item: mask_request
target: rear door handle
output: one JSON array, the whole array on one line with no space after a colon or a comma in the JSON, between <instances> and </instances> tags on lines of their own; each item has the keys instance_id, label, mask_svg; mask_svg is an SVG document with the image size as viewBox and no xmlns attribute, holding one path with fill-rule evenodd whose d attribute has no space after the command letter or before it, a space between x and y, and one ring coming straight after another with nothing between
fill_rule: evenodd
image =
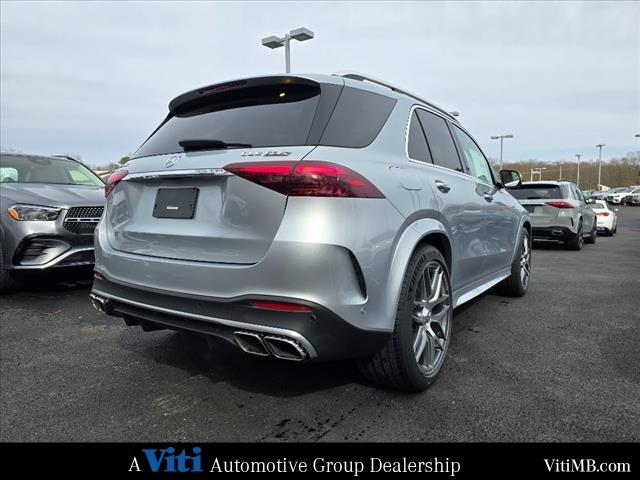
<instances>
[{"instance_id":1,"label":"rear door handle","mask_svg":"<svg viewBox=\"0 0 640 480\"><path fill-rule=\"evenodd\" d=\"M442 192L444 193L448 193L451 189L451 187L447 184L439 180L436 180L435 183L436 187Z\"/></svg>"}]
</instances>

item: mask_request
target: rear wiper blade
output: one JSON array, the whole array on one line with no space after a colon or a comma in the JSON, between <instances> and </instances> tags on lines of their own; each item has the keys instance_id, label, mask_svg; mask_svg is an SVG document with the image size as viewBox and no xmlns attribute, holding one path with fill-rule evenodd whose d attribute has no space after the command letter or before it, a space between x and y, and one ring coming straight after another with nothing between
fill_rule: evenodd
<instances>
[{"instance_id":1,"label":"rear wiper blade","mask_svg":"<svg viewBox=\"0 0 640 480\"><path fill-rule=\"evenodd\" d=\"M178 142L179 145L186 151L208 150L213 149L240 148L249 148L253 146L251 144L230 142L230 143L215 139L185 139Z\"/></svg>"}]
</instances>

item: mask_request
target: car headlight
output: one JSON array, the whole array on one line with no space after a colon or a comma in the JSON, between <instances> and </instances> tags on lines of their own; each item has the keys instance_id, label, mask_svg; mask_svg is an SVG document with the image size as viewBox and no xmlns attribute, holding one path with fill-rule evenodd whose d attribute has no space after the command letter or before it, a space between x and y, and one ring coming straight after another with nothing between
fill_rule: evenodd
<instances>
[{"instance_id":1,"label":"car headlight","mask_svg":"<svg viewBox=\"0 0 640 480\"><path fill-rule=\"evenodd\" d=\"M18 221L52 221L57 219L60 212L61 208L30 205L14 205L9 207L7 211L12 218Z\"/></svg>"}]
</instances>

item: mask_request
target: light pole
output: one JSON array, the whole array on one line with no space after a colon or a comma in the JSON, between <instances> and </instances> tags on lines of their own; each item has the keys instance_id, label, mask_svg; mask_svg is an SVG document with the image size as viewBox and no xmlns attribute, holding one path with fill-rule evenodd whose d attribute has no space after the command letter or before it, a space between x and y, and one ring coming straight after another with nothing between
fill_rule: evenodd
<instances>
[{"instance_id":1,"label":"light pole","mask_svg":"<svg viewBox=\"0 0 640 480\"><path fill-rule=\"evenodd\" d=\"M538 170L539 178L539 180L542 180L542 171L546 169L546 167L540 167L536 170Z\"/></svg>"},{"instance_id":2,"label":"light pole","mask_svg":"<svg viewBox=\"0 0 640 480\"><path fill-rule=\"evenodd\" d=\"M562 180L562 164L560 164L559 169L560 167L559 176L559 180Z\"/></svg>"},{"instance_id":3,"label":"light pole","mask_svg":"<svg viewBox=\"0 0 640 480\"><path fill-rule=\"evenodd\" d=\"M503 140L506 138L513 138L515 137L511 134L505 134L507 135L503 135L491 136L490 138L495 140L498 139L500 140L500 170L502 170L503 160Z\"/></svg>"},{"instance_id":4,"label":"light pole","mask_svg":"<svg viewBox=\"0 0 640 480\"><path fill-rule=\"evenodd\" d=\"M291 69L290 62L290 42L292 38L299 41L305 41L314 38L314 33L306 28L303 27L292 30L281 38L277 36L270 36L262 39L262 45L268 48L273 49L279 48L283 46L285 47L285 59L286 73L290 73Z\"/></svg>"},{"instance_id":5,"label":"light pole","mask_svg":"<svg viewBox=\"0 0 640 480\"><path fill-rule=\"evenodd\" d=\"M534 173L537 173L539 176L539 180L542 180L542 170L544 170L547 168L545 167L532 167L530 173L530 181L533 181L533 177Z\"/></svg>"},{"instance_id":6,"label":"light pole","mask_svg":"<svg viewBox=\"0 0 640 480\"><path fill-rule=\"evenodd\" d=\"M602 148L606 145L604 144L599 144L595 147L599 149L599 154L598 173L598 187L600 190L601 184L601 172L602 152Z\"/></svg>"},{"instance_id":7,"label":"light pole","mask_svg":"<svg viewBox=\"0 0 640 480\"><path fill-rule=\"evenodd\" d=\"M640 151L639 149L637 153L638 160L638 164L640 167ZM640 140L640 133L634 135L635 138L639 138ZM640 176L640 171L639 174Z\"/></svg>"},{"instance_id":8,"label":"light pole","mask_svg":"<svg viewBox=\"0 0 640 480\"><path fill-rule=\"evenodd\" d=\"M577 175L576 184L578 187L579 189L580 175L580 161L582 154L577 154L575 155L577 158Z\"/></svg>"}]
</instances>

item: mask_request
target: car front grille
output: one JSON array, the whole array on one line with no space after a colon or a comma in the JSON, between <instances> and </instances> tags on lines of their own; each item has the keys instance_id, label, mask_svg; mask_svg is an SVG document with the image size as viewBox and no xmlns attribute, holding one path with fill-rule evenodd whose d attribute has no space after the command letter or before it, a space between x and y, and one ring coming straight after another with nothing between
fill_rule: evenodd
<instances>
[{"instance_id":1,"label":"car front grille","mask_svg":"<svg viewBox=\"0 0 640 480\"><path fill-rule=\"evenodd\" d=\"M103 212L103 206L92 206L90 207L74 207L69 209L63 222L64 228L73 233L81 235L92 235Z\"/></svg>"}]
</instances>

